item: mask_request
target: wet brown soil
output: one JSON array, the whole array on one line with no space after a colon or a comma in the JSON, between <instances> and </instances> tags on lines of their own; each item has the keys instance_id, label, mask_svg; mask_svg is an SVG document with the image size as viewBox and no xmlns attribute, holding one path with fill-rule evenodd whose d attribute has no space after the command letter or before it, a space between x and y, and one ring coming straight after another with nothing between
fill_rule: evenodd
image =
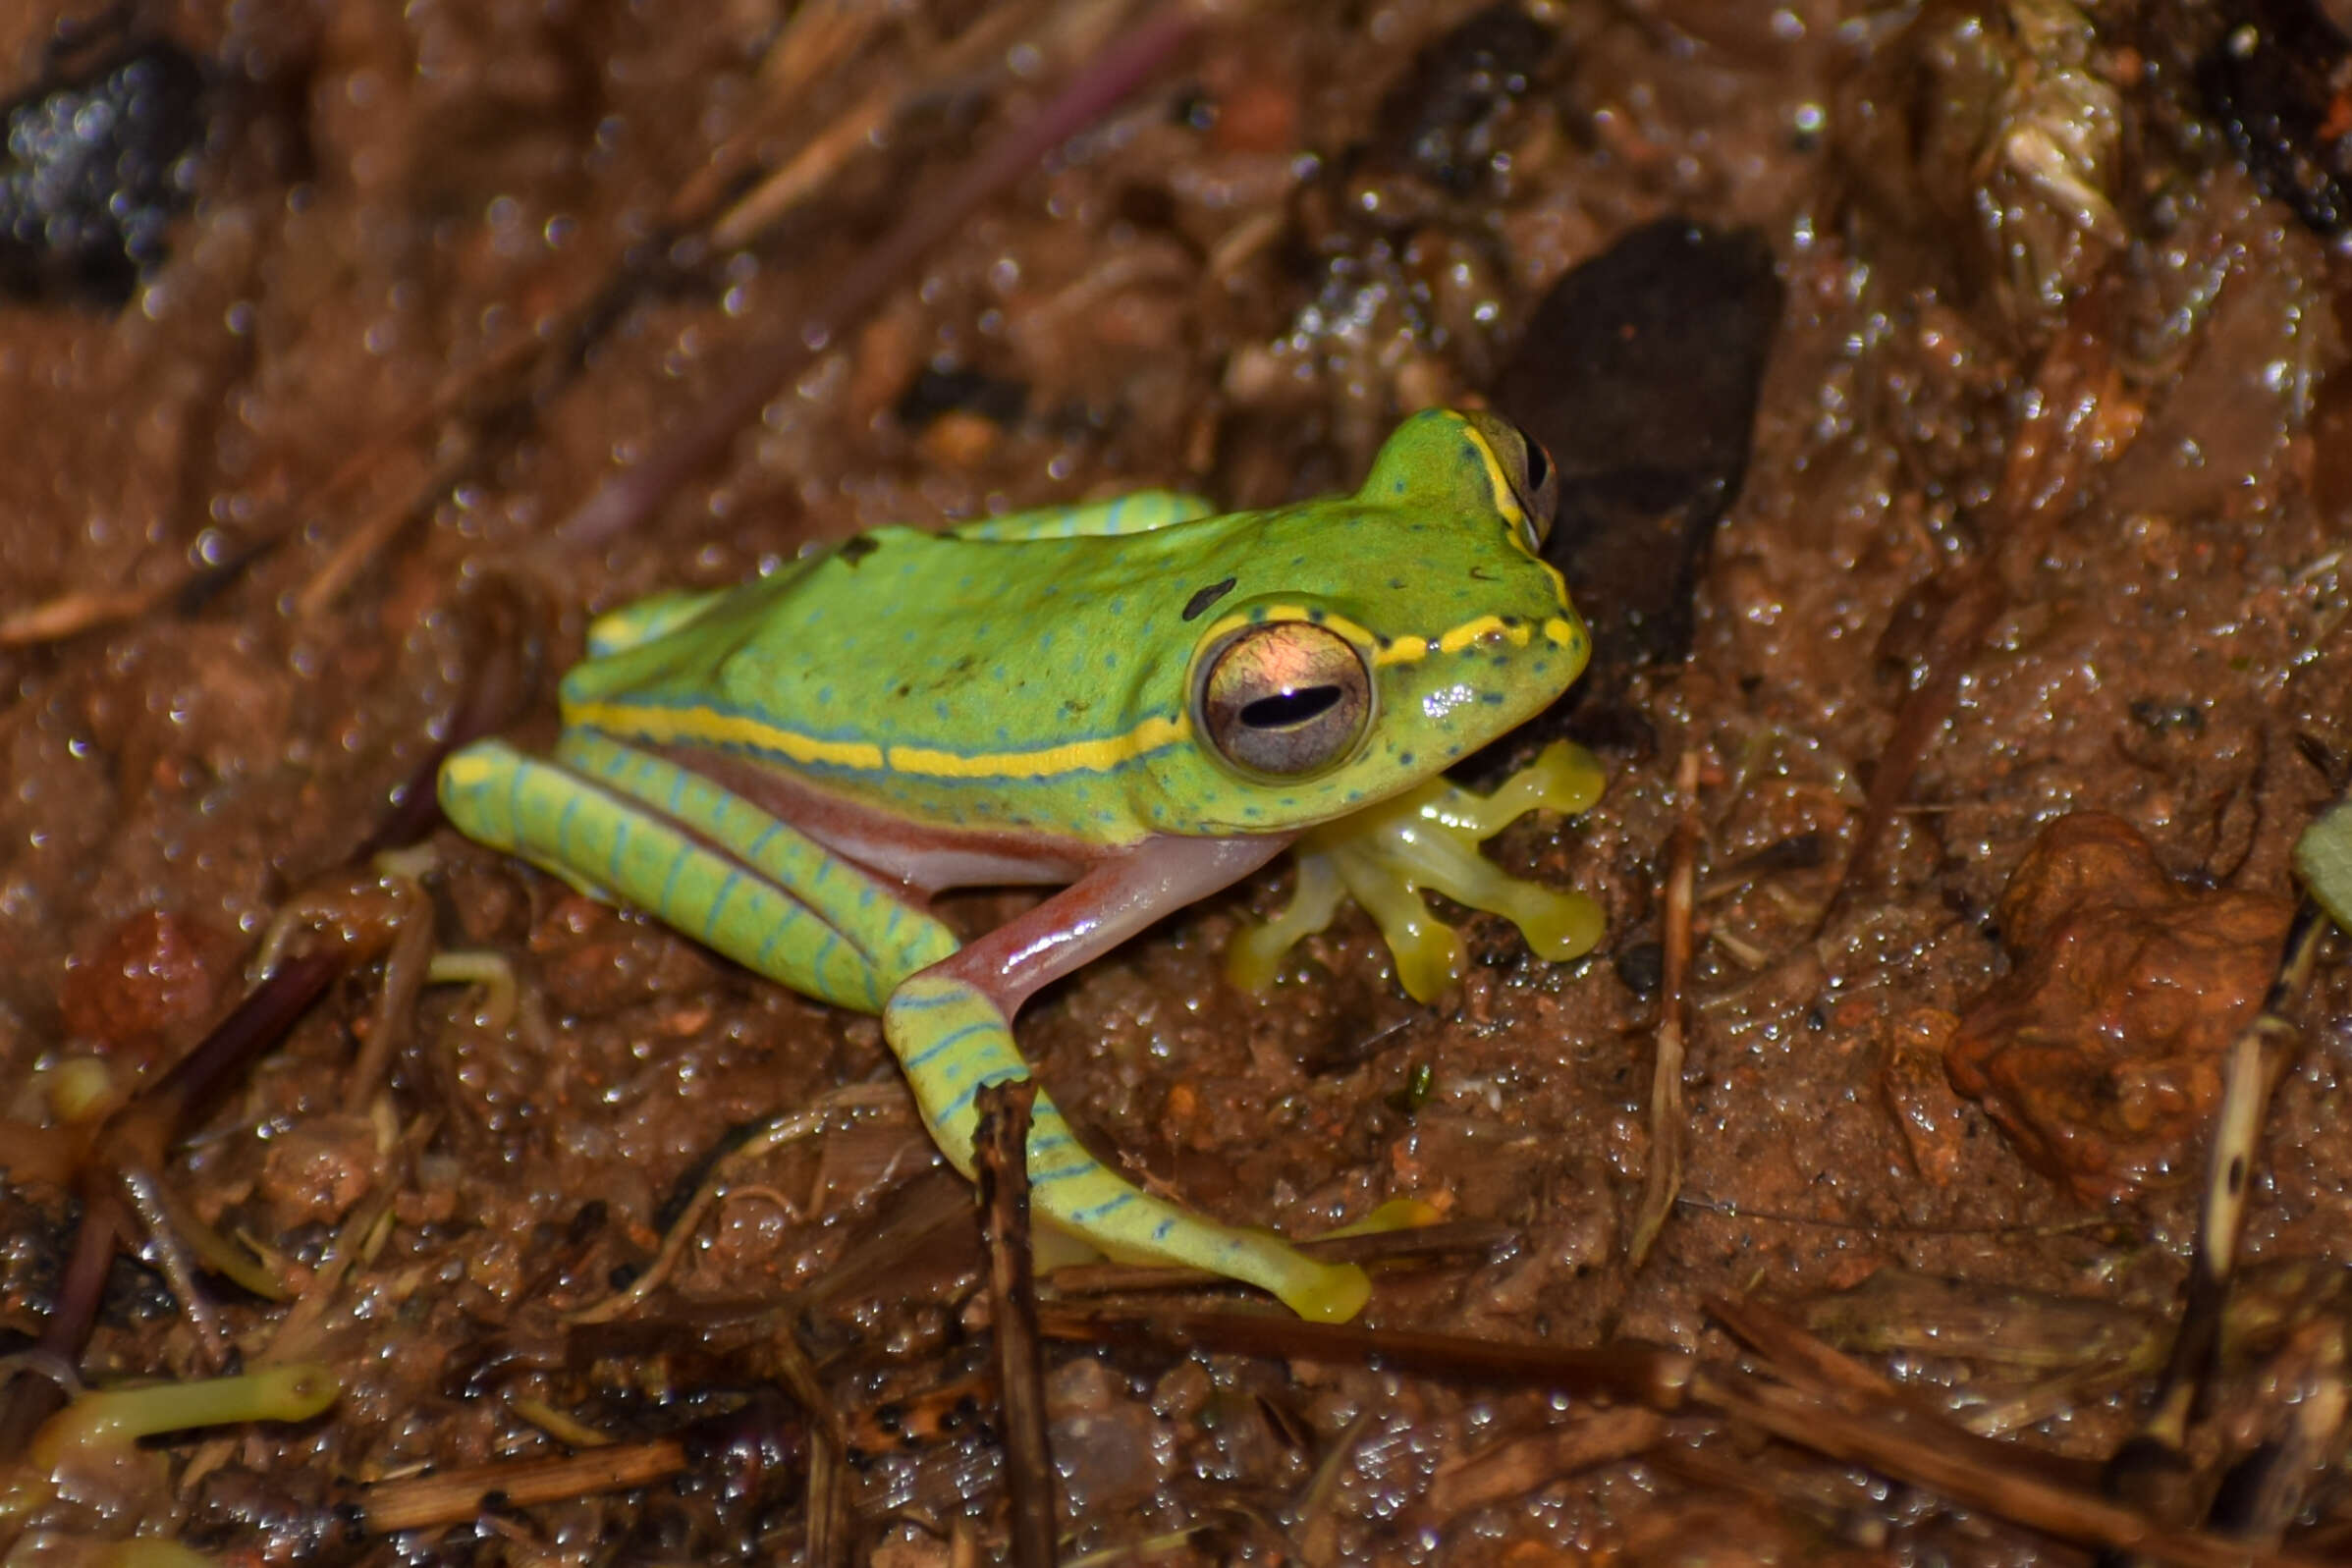
<instances>
[{"instance_id":1,"label":"wet brown soil","mask_svg":"<svg viewBox=\"0 0 2352 1568\"><path fill-rule=\"evenodd\" d=\"M2352 524L2340 251L2260 183L2200 67L2219 19L2161 4L1578 4L1212 7L1132 93L985 203L777 390L709 466L640 523L591 538L562 524L607 478L681 440L758 346L838 295L903 212L952 198L977 148L1033 114L1142 8L1036 5L170 4L131 21L205 64L189 202L122 304L62 261L0 299L0 1113L18 1130L59 1124L58 1088L94 1057L118 1093L154 1078L231 1006L273 921L356 960L290 1036L191 1129L163 1172L189 1213L260 1250L298 1290L342 1254L301 1341L344 1385L323 1418L167 1449L170 1470L51 1504L9 1550L45 1563L138 1528L237 1554L462 1561L794 1560L821 1506L838 1561L961 1564L1005 1549L976 1235L870 1021L797 999L441 828L400 890L347 864L495 666L527 688L505 731L542 745L588 616L661 586L727 583L856 531L1169 484L1253 508L1348 486L1402 412L1574 376L1526 335L1549 289L1642 224L1671 216L1759 237L1781 286L1742 484L1699 555L1686 660L1637 645L1537 730L1591 740L1612 782L1587 817L1522 822L1490 854L1608 904L1603 950L1552 967L1498 920L1469 919L1470 977L1437 1008L1404 998L1369 921L1350 913L1257 999L1224 981L1223 942L1285 895L1280 867L1173 919L1030 1006L1022 1046L1099 1151L1219 1217L1313 1233L1407 1196L1501 1236L1478 1256L1380 1274L1367 1323L1572 1347L1626 1337L1733 1355L1704 1301L1758 1292L2037 1453L2099 1461L2131 1433L2185 1274L2218 1054L2268 982L2294 840L2351 750L2343 531ZM1693 1414L1573 1444L1590 1406L1538 1391L1225 1353L1047 1347L1067 1561L2073 1563L2078 1548ZM2352 1142L2338 1113L2352 992L2325 966L2269 1124L2248 1245L2276 1333L2233 1362L2205 1474L2263 1440L2290 1389L2340 1390L2338 1270L2352 1248ZM566 1451L573 1423L633 1440L782 1385L839 1413L854 1463L806 1491L804 1460L480 1512L391 1540L320 1527L326 1503L388 1478ZM1698 766L1682 1200L1641 1267L1624 1256L1643 1185L1675 767ZM74 1206L25 1133L0 1193L0 1334L37 1338L57 1294ZM740 1169L659 1290L600 1327L564 1318L652 1264L676 1194L748 1122L821 1108L828 1122ZM161 1276L124 1261L82 1367L92 1380L210 1370ZM34 94L71 6L44 0L0 14L0 69ZM289 1311L206 1274L228 1339L266 1360ZM520 995L414 981L429 946L497 954ZM2341 1540L2341 1472L2314 1468L2300 1539ZM971 894L946 908L978 932L1030 896ZM783 168L799 182L754 220L736 198ZM1947 695L1906 752L1901 714L1941 680ZM1850 876L1887 767L1909 771Z\"/></svg>"}]
</instances>

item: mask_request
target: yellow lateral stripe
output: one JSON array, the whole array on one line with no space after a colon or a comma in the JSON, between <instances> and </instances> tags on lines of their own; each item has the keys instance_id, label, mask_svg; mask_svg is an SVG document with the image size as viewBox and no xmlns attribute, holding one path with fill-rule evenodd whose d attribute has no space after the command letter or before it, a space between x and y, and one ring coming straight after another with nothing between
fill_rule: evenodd
<instances>
[{"instance_id":1,"label":"yellow lateral stripe","mask_svg":"<svg viewBox=\"0 0 2352 1568\"><path fill-rule=\"evenodd\" d=\"M572 708L564 715L567 725L577 725L644 742L733 743L772 751L795 763L843 767L872 772L884 769L883 748L871 742L830 740L797 733L744 716L732 715L705 708L667 708L608 703L584 703Z\"/></svg>"},{"instance_id":2,"label":"yellow lateral stripe","mask_svg":"<svg viewBox=\"0 0 2352 1568\"><path fill-rule=\"evenodd\" d=\"M1109 770L1154 750L1188 739L1191 730L1188 719L1154 716L1125 734L1030 750L968 755L921 746L882 747L871 742L830 740L801 734L752 718L710 710L593 703L578 705L566 714L566 722L641 741L740 745L771 752L796 763L959 780L986 778L1032 779L1071 772Z\"/></svg>"},{"instance_id":3,"label":"yellow lateral stripe","mask_svg":"<svg viewBox=\"0 0 2352 1568\"><path fill-rule=\"evenodd\" d=\"M1553 618L1546 621L1543 627L1546 637L1553 643L1564 646L1574 646L1580 641L1581 633L1575 622L1561 618Z\"/></svg>"},{"instance_id":4,"label":"yellow lateral stripe","mask_svg":"<svg viewBox=\"0 0 2352 1568\"><path fill-rule=\"evenodd\" d=\"M889 751L889 768L895 772L955 779L991 778L1030 779L1080 771L1105 772L1147 753L1189 738L1189 721L1155 716L1121 735L1020 752L966 755L930 748L894 745Z\"/></svg>"}]
</instances>

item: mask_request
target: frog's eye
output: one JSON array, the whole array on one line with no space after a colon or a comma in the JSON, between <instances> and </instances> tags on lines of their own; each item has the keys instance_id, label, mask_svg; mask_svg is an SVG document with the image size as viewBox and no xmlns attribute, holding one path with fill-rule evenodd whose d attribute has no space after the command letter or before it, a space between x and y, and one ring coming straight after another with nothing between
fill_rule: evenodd
<instances>
[{"instance_id":1,"label":"frog's eye","mask_svg":"<svg viewBox=\"0 0 2352 1568\"><path fill-rule=\"evenodd\" d=\"M1298 778L1324 771L1349 756L1368 728L1372 703L1368 672L1355 646L1326 626L1303 621L1279 621L1246 626L1217 647L1203 665L1194 699L1196 724L1222 758L1242 772L1275 778Z\"/></svg>"},{"instance_id":2,"label":"frog's eye","mask_svg":"<svg viewBox=\"0 0 2352 1568\"><path fill-rule=\"evenodd\" d=\"M1513 476L1516 496L1527 521L1531 551L1540 551L1556 518L1559 497L1559 483L1557 469L1543 444L1523 431L1519 433L1522 449L1522 464L1519 472Z\"/></svg>"},{"instance_id":3,"label":"frog's eye","mask_svg":"<svg viewBox=\"0 0 2352 1568\"><path fill-rule=\"evenodd\" d=\"M1540 442L1509 421L1492 413L1477 411L1465 415L1480 431L1501 466L1523 518L1522 538L1531 554L1540 550L1555 520L1559 497L1559 471Z\"/></svg>"}]
</instances>

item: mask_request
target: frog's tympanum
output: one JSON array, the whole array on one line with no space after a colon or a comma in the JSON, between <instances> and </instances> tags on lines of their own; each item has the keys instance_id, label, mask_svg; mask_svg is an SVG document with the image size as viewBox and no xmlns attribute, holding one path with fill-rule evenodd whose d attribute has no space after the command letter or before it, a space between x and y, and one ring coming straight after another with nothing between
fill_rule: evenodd
<instances>
[{"instance_id":1,"label":"frog's tympanum","mask_svg":"<svg viewBox=\"0 0 2352 1568\"><path fill-rule=\"evenodd\" d=\"M1426 410L1398 427L1356 495L1221 516L1198 499L1157 492L964 524L938 535L885 526L736 589L648 599L603 619L562 688L563 734L554 760L533 760L495 740L465 748L443 768L441 801L460 829L603 896L633 905L782 985L880 1016L938 1146L968 1171L979 1088L1026 1074L1010 1023L1027 997L1164 916L1247 875L1312 829L1322 857L1283 932L1291 940L1330 915L1330 886L1402 881L1508 914L1554 958L1589 949L1600 929L1590 900L1513 881L1442 836L1484 837L1532 804L1578 810L1598 791L1598 770L1556 749L1486 810L1436 776L1557 699L1584 667L1589 639L1558 573L1538 557L1557 488L1542 450L1491 414ZM1090 1158L1043 1096L1027 1149L1033 1203L1051 1219L1118 1257L1189 1265L1260 1285L1310 1318L1351 1317L1369 1290L1359 1269L1310 1260L1270 1234L1220 1225L1130 1184ZM941 889L1010 883L1063 888L1029 912L962 947L926 905ZM1386 927L1428 921L1417 896L1373 910ZM1410 965L1420 995L1445 983L1424 949ZM1374 843L1342 826L1362 815Z\"/></svg>"}]
</instances>

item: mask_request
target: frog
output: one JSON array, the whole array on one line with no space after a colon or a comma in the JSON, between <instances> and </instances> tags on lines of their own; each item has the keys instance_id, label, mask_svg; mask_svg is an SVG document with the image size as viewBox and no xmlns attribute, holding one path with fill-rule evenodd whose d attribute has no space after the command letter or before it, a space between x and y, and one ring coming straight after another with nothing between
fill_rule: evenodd
<instances>
[{"instance_id":1,"label":"frog","mask_svg":"<svg viewBox=\"0 0 2352 1568\"><path fill-rule=\"evenodd\" d=\"M1385 841L1403 881L1510 915L1551 958L1586 951L1601 934L1593 900L1515 880L1444 836L1482 838L1535 804L1581 810L1599 790L1598 765L1555 747L1485 806L1442 774L1559 699L1584 668L1591 640L1561 576L1541 555L1559 489L1541 446L1486 410L1427 408L1386 438L1353 494L1224 514L1199 497L1161 489L971 520L940 530L878 526L734 587L659 594L601 616L560 688L560 738L544 759L494 737L455 750L439 772L439 803L462 834L652 918L792 991L876 1015L939 1151L969 1177L981 1089L1030 1075L1012 1025L1029 998L1176 911L1234 885L1303 838L1319 844L1286 913L1235 972L1267 985L1288 946L1332 917L1339 888L1378 883ZM1371 1283L1357 1265L1316 1259L1267 1229L1219 1222L1120 1175L1089 1153L1050 1095L1037 1095L1025 1152L1032 1211L1113 1258L1192 1268L1260 1287L1304 1318L1343 1322L1365 1305ZM1025 885L1057 891L967 943L932 907L947 890ZM1394 895L1373 912L1399 953L1429 934ZM1422 953L1421 988L1442 987L1447 956Z\"/></svg>"}]
</instances>

